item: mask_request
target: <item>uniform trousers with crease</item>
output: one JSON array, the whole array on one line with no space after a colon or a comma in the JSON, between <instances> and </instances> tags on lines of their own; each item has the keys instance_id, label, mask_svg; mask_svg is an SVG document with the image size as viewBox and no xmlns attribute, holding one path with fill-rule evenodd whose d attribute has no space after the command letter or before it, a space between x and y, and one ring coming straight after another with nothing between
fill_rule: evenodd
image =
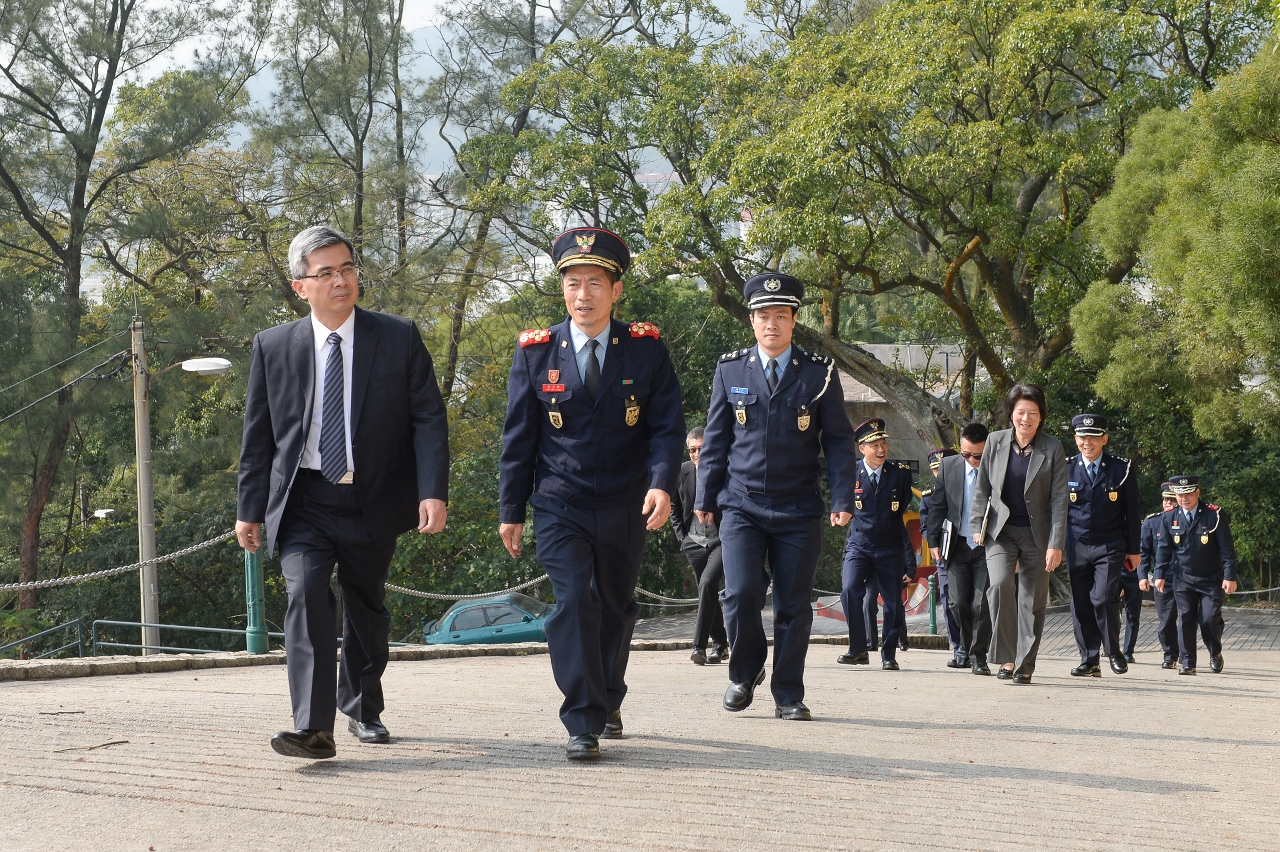
<instances>
[{"instance_id":1,"label":"uniform trousers with crease","mask_svg":"<svg viewBox=\"0 0 1280 852\"><path fill-rule=\"evenodd\" d=\"M1029 676L1033 673L1043 630L1045 612L1049 596L1049 574L1045 569L1045 551L1037 545L1030 527L1019 527L1006 524L997 538L986 544L986 561L990 584L987 595L993 628L989 662L999 665L1014 663L1015 672Z\"/></svg>"}]
</instances>

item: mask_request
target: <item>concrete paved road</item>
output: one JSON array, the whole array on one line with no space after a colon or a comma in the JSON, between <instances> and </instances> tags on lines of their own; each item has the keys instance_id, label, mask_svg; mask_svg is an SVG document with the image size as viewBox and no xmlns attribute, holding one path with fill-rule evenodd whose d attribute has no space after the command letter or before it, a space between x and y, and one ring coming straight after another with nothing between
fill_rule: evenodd
<instances>
[{"instance_id":1,"label":"concrete paved road","mask_svg":"<svg viewBox=\"0 0 1280 852\"><path fill-rule=\"evenodd\" d=\"M624 740L604 743L605 757L594 765L567 765L547 656L393 662L386 677L392 745L362 746L340 731L338 759L315 763L281 758L268 749L267 736L287 721L286 670L278 666L0 683L0 850L232 850L709 849L1253 850L1280 848L1280 675L1280 651L1240 652L1227 657L1227 673L1184 678L1158 668L1158 655L1144 655L1127 676L1081 682L1067 676L1071 660L1044 659L1032 686L1022 687L945 668L945 652L908 651L899 674L835 665L836 648L813 647L810 655L808 700L817 720L808 724L776 721L768 694L744 714L728 715L719 706L727 669L690 665L686 652L633 653Z\"/></svg>"}]
</instances>

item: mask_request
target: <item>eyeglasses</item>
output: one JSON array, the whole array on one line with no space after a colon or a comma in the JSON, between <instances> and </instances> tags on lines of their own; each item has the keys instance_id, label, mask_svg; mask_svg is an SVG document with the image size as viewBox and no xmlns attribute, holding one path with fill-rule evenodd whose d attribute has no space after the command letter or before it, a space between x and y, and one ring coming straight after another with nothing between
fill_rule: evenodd
<instances>
[{"instance_id":1,"label":"eyeglasses","mask_svg":"<svg viewBox=\"0 0 1280 852\"><path fill-rule=\"evenodd\" d=\"M340 278L347 280L358 280L360 270L353 264L346 264L336 270L327 270L317 274L300 276L299 280L310 279L316 280L319 284L327 286L332 285Z\"/></svg>"},{"instance_id":2,"label":"eyeglasses","mask_svg":"<svg viewBox=\"0 0 1280 852\"><path fill-rule=\"evenodd\" d=\"M691 456L694 455L700 454L702 447L698 446L699 447L688 447L688 451Z\"/></svg>"},{"instance_id":3,"label":"eyeglasses","mask_svg":"<svg viewBox=\"0 0 1280 852\"><path fill-rule=\"evenodd\" d=\"M967 460L974 459L980 460L982 456L982 452L976 453L972 453L961 451L960 453L961 457Z\"/></svg>"}]
</instances>

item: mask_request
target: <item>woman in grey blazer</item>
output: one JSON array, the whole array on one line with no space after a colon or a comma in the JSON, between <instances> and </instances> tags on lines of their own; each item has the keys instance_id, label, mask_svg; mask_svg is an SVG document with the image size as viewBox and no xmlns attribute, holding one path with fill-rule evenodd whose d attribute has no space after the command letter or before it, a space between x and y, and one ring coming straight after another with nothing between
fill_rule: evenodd
<instances>
[{"instance_id":1,"label":"woman in grey blazer","mask_svg":"<svg viewBox=\"0 0 1280 852\"><path fill-rule=\"evenodd\" d=\"M1006 412L1012 428L991 432L982 456L971 507L971 522L975 544L984 544L990 581L988 599L993 627L990 661L1002 666L996 676L1021 684L1030 684L1041 638L1049 590L1049 574L1061 564L1065 542L1068 502L1067 469L1062 443L1041 431L1047 410L1043 391L1034 385L1019 382L1006 395Z\"/></svg>"}]
</instances>

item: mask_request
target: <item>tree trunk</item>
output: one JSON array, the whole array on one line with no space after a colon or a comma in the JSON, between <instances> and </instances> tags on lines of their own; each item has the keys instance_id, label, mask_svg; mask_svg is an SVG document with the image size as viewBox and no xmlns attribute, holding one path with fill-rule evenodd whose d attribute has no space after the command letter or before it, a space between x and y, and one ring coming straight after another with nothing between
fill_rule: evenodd
<instances>
[{"instance_id":1,"label":"tree trunk","mask_svg":"<svg viewBox=\"0 0 1280 852\"><path fill-rule=\"evenodd\" d=\"M484 251L492 220L490 214L485 214L481 220L471 249L468 255L459 286L459 290L452 307L451 328L444 373L442 379L442 396L446 399L450 398L456 378L460 341L470 289Z\"/></svg>"},{"instance_id":2,"label":"tree trunk","mask_svg":"<svg viewBox=\"0 0 1280 852\"><path fill-rule=\"evenodd\" d=\"M975 353L971 350L966 350L966 356L962 369L959 406L959 411L964 418L973 418L973 396L976 379L977 358Z\"/></svg>"},{"instance_id":3,"label":"tree trunk","mask_svg":"<svg viewBox=\"0 0 1280 852\"><path fill-rule=\"evenodd\" d=\"M68 441L72 424L68 408L71 392L68 388L59 393L53 433L43 459L35 473L24 513L20 536L20 582L26 583L38 580L38 570L40 539L40 528L44 510L50 499L60 463ZM19 609L31 609L37 607L37 595L35 589L22 589L19 594Z\"/></svg>"},{"instance_id":4,"label":"tree trunk","mask_svg":"<svg viewBox=\"0 0 1280 852\"><path fill-rule=\"evenodd\" d=\"M395 154L396 158L395 199L395 210L397 234L397 245L396 264L397 272L407 265L408 242L407 221L408 168L406 152L403 97L400 70L404 0L398 0L390 5L392 50L391 63L393 98L393 108L395 119Z\"/></svg>"}]
</instances>

